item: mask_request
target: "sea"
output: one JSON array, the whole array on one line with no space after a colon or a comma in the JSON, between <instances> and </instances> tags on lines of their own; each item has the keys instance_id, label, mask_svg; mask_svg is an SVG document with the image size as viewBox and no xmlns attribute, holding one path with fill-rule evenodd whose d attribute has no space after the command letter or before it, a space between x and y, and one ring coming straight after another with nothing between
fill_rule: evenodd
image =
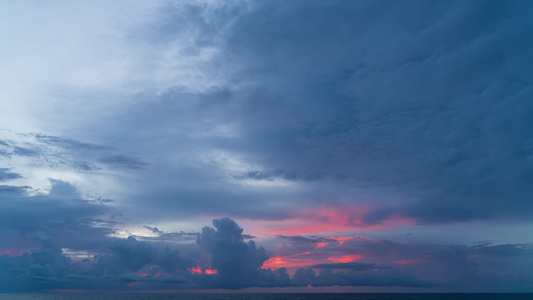
<instances>
[{"instance_id":1,"label":"sea","mask_svg":"<svg viewBox=\"0 0 533 300\"><path fill-rule=\"evenodd\" d=\"M183 294L178 294L0 294L0 300L153 300L249 300L338 300L444 300L533 300L533 294L521 294L517 293L509 294L498 293L484 294L473 293L463 294L444 293L440 294L407 294L403 293L397 294L393 293L379 294L345 293L347 294L333 293L323 294L307 293L303 294L289 293L285 294L277 293L267 294L269 293L245 294L241 293L205 294L207 293Z\"/></svg>"}]
</instances>

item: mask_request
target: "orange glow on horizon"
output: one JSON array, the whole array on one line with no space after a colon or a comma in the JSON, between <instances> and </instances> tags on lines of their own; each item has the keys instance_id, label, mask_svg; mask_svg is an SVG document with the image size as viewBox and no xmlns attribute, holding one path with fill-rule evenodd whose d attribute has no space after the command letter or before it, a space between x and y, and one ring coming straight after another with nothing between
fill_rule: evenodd
<instances>
[{"instance_id":1,"label":"orange glow on horizon","mask_svg":"<svg viewBox=\"0 0 533 300\"><path fill-rule=\"evenodd\" d=\"M329 235L325 235L327 236L323 236L330 239L333 239L339 242L340 246L341 245L347 241L350 240L354 239L354 237L336 237ZM358 237L357 235L356 237Z\"/></svg>"},{"instance_id":2,"label":"orange glow on horizon","mask_svg":"<svg viewBox=\"0 0 533 300\"><path fill-rule=\"evenodd\" d=\"M272 268L277 269L283 267L287 268L308 267L319 264L338 263L343 263L352 262L359 259L363 258L363 256L359 254L346 255L338 257L316 258L302 258L298 256L314 254L315 253L306 252L304 253L295 254L293 255L272 257L263 264L263 268Z\"/></svg>"},{"instance_id":3,"label":"orange glow on horizon","mask_svg":"<svg viewBox=\"0 0 533 300\"><path fill-rule=\"evenodd\" d=\"M367 224L362 221L370 209L362 208L330 207L320 208L305 209L292 212L289 219L279 221L265 220L249 221L245 220L241 221L252 234L283 235L297 235L312 234L329 233L358 230L376 230L395 227L413 225L415 220L397 214L393 215L388 219L376 224ZM335 238L341 244L352 238ZM357 236L355 237L366 238L363 236Z\"/></svg>"},{"instance_id":4,"label":"orange glow on horizon","mask_svg":"<svg viewBox=\"0 0 533 300\"><path fill-rule=\"evenodd\" d=\"M312 258L301 258L301 256L312 254L311 252L306 252L302 253L297 253L292 255L272 257L263 263L263 267L270 268L274 268L287 267L285 268L294 267L300 267L309 266L317 263L317 260Z\"/></svg>"},{"instance_id":5,"label":"orange glow on horizon","mask_svg":"<svg viewBox=\"0 0 533 300\"><path fill-rule=\"evenodd\" d=\"M350 240L352 240L356 238L367 240L370 240L370 238L364 236L358 235L351 236L345 237L335 237L331 235L325 235L324 238L325 238L337 241L339 244L340 245L341 245ZM318 242L316 245L317 248L323 248L329 244L331 242Z\"/></svg>"},{"instance_id":6,"label":"orange glow on horizon","mask_svg":"<svg viewBox=\"0 0 533 300\"><path fill-rule=\"evenodd\" d=\"M287 263L288 262L284 261L283 257L274 257L270 258L266 261L263 263L263 267L278 267L278 265L283 265Z\"/></svg>"},{"instance_id":7,"label":"orange glow on horizon","mask_svg":"<svg viewBox=\"0 0 533 300\"><path fill-rule=\"evenodd\" d=\"M339 257L332 257L326 259L337 263L348 263L362 258L362 256L357 254L353 254L355 255L346 255Z\"/></svg>"},{"instance_id":8,"label":"orange glow on horizon","mask_svg":"<svg viewBox=\"0 0 533 300\"><path fill-rule=\"evenodd\" d=\"M201 267L195 267L187 270L192 274L204 274L209 275L216 274L219 272L215 269L204 268L204 270L203 271Z\"/></svg>"}]
</instances>

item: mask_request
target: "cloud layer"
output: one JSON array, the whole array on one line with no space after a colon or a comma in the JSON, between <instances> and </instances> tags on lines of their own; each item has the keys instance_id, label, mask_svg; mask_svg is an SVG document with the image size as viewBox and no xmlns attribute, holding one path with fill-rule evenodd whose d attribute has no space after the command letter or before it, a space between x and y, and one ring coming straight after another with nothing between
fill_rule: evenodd
<instances>
[{"instance_id":1,"label":"cloud layer","mask_svg":"<svg viewBox=\"0 0 533 300\"><path fill-rule=\"evenodd\" d=\"M281 238L294 241L290 246L276 248L292 253L283 257L291 257L302 266L293 265L289 273L286 267L268 268L264 266L269 258L264 247L257 247L253 241L244 242L242 229L230 218L213 219L214 228L204 227L194 245L168 247L156 242L140 241L131 236L127 239L111 238L92 241L100 253L77 260L50 239L40 239L40 246L23 253L6 253L0 256L0 277L2 281L2 292L69 290L90 290L94 291L121 290L238 289L254 287L284 288L297 287L357 286L420 288L436 288L459 291L529 291L533 283L529 280L532 251L531 245L494 245L487 243L470 247L455 245L404 243L347 236L341 244L339 238L323 237L318 240L328 240L327 246L318 244L312 239L299 236ZM325 259L332 262L314 264ZM295 251L308 250L300 254ZM305 267L304 262L312 262Z\"/></svg>"},{"instance_id":2,"label":"cloud layer","mask_svg":"<svg viewBox=\"0 0 533 300\"><path fill-rule=\"evenodd\" d=\"M42 4L0 3L0 37L8 46L0 50L0 77L5 81L0 96L0 267L1 291L35 291L65 289L188 289L268 287L379 286L458 291L532 291L530 232L533 188L533 73L533 5L520 1L439 1L423 3L408 1L233 1L221 3L206 1L144 1ZM213 227L201 228L214 218Z\"/></svg>"}]
</instances>

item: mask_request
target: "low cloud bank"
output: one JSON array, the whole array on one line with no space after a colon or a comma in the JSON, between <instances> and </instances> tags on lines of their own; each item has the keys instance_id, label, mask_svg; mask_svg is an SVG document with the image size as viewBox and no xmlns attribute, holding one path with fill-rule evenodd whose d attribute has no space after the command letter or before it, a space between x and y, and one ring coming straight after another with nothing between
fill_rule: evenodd
<instances>
[{"instance_id":1,"label":"low cloud bank","mask_svg":"<svg viewBox=\"0 0 533 300\"><path fill-rule=\"evenodd\" d=\"M479 290L491 283L494 290L511 290L528 291L533 285L530 268L517 268L517 263L531 266L533 250L530 245L494 245L487 243L471 247L452 245L401 243L383 240L372 240L352 239L341 244L333 242L317 251L316 255L329 256L362 253L365 257L362 262L324 263L297 268L292 276L285 267L267 268L263 265L269 258L267 251L251 240L245 241L242 228L230 218L213 219L213 227L204 227L194 244L177 247L139 240L131 236L127 239L109 238L97 246L98 254L82 259L70 258L59 245L50 240L40 240L40 247L20 254L4 252L0 257L0 292L39 291L77 289L98 291L113 290L236 289L252 287L359 286L427 288L435 287L462 290ZM283 240L292 240L296 243L306 240L301 245L308 247L314 246L311 238L283 236ZM507 276L508 270L513 270L513 276ZM399 262L398 257L406 258ZM468 281L460 280L467 277Z\"/></svg>"}]
</instances>

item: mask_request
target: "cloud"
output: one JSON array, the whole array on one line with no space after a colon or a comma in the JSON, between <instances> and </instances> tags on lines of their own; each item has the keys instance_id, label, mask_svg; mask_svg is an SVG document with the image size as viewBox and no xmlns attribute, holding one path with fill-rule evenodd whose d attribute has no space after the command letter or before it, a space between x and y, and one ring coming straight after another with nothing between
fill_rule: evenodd
<instances>
[{"instance_id":1,"label":"cloud","mask_svg":"<svg viewBox=\"0 0 533 300\"><path fill-rule=\"evenodd\" d=\"M365 207L371 210L362 222L379 225L397 214L421 223L437 224L478 220L525 219L533 208L527 200L531 190L531 138L529 121L530 74L523 71L531 61L532 45L521 38L532 25L528 16L531 7L518 2L488 3L483 1L436 3L413 6L410 1L365 3L345 2L296 1L289 3L234 2L217 5L169 4L157 12L158 19L137 33L136 43L162 61L175 59L173 66L196 66L193 72L204 85L195 87L187 80L177 81L161 91L136 93L111 116L95 116L97 121L69 134L85 137L84 132L98 132L91 139L138 151L124 160L119 154L97 156L103 167L134 169L140 172L133 186L129 203L139 218L153 214L170 221L178 210L184 218L193 214L210 215L217 212L234 217L273 220L297 217L288 213L302 206L317 207L325 202L342 208ZM163 211L146 204L145 198L153 199L162 207L174 208ZM266 204L259 210L249 199ZM155 169L143 172L143 161Z\"/></svg>"},{"instance_id":2,"label":"cloud","mask_svg":"<svg viewBox=\"0 0 533 300\"><path fill-rule=\"evenodd\" d=\"M31 188L32 187L26 186L16 186L4 185L0 185L0 193L5 194L10 194L14 195L19 194L26 194L27 190Z\"/></svg>"},{"instance_id":3,"label":"cloud","mask_svg":"<svg viewBox=\"0 0 533 300\"><path fill-rule=\"evenodd\" d=\"M39 151L37 150L26 148L15 146L14 148L14 152L12 152L16 155L33 157L35 156L39 156Z\"/></svg>"},{"instance_id":4,"label":"cloud","mask_svg":"<svg viewBox=\"0 0 533 300\"><path fill-rule=\"evenodd\" d=\"M298 174L293 171L289 171L281 169L276 170L269 171L267 170L253 171L249 171L244 174L239 176L235 175L234 178L240 180L250 179L253 180L259 180L272 181L279 178L285 180L292 181L296 181L300 180L307 181L320 180L320 174Z\"/></svg>"},{"instance_id":5,"label":"cloud","mask_svg":"<svg viewBox=\"0 0 533 300\"><path fill-rule=\"evenodd\" d=\"M253 241L244 242L241 228L230 218L213 219L214 228L204 227L195 245L167 245L156 242L140 241L134 238L110 238L98 241L92 247L78 248L92 251L93 255L80 260L69 257L64 249L65 240L54 237L57 243L49 239L41 239L37 248L18 254L0 255L0 288L3 292L26 291L41 291L54 289L121 290L186 289L239 289L251 287L352 286L431 288L441 291L527 291L531 289L531 245L499 244L484 243L473 246L391 242L387 240L350 239L341 244L332 242L326 247L315 248L306 254L306 259L315 261L350 256L362 260L343 263L319 263L296 269L295 267L270 269L263 266L268 257L266 249L256 246ZM301 250L288 248L288 252Z\"/></svg>"},{"instance_id":6,"label":"cloud","mask_svg":"<svg viewBox=\"0 0 533 300\"><path fill-rule=\"evenodd\" d=\"M0 247L6 247L18 249L24 249L34 246L33 239L52 239L56 242L61 243L61 247L79 250L95 249L94 246L109 239L107 236L115 231L113 227L116 223L106 217L114 213L110 207L79 198L76 189L67 182L52 179L52 188L47 195L38 195L32 196L28 195L28 191L32 191L30 187L10 186L3 186L0 196L0 231L4 237L0 243Z\"/></svg>"},{"instance_id":7,"label":"cloud","mask_svg":"<svg viewBox=\"0 0 533 300\"><path fill-rule=\"evenodd\" d=\"M511 77L526 83L530 77L518 64L531 62L531 43L523 43L521 29L533 26L517 2L497 3L473 2L465 6L455 2L443 7L432 3L408 10L409 18L397 11L410 2L378 2L370 4L334 2L328 3L255 4L249 14L242 15L228 34L229 44L225 58L243 68L234 79L247 81L249 89L234 91L230 104L240 111L241 122L247 126L242 134L255 144L248 144L256 155L273 158L266 168L293 168L300 173L321 173L324 179L337 179L355 184L369 184L377 188L394 188L417 199L415 203L384 207L367 218L366 222L379 222L397 213L428 223L482 219L525 217L524 211L529 211L530 177L526 166L530 165L531 138L527 113L531 89L507 79ZM266 172L254 171L255 177L269 178ZM276 22L263 23L259 15Z\"/></svg>"},{"instance_id":8,"label":"cloud","mask_svg":"<svg viewBox=\"0 0 533 300\"><path fill-rule=\"evenodd\" d=\"M502 244L491 242L478 243L471 245L412 242L402 242L376 238L358 238L344 239L342 244L332 241L318 247L316 243L301 242L301 237L293 240L286 236L272 241L265 246L268 254L278 263L269 266L287 266L294 275L291 281L293 285L304 286L308 284L319 286L327 282L352 285L385 286L398 284L398 286L430 286L439 291L450 291L479 292L484 290L493 292L509 290L526 291L530 289L532 282L526 279L529 275L532 262L529 257L532 249L530 244ZM509 278L504 274L512 274ZM311 236L310 240L318 238Z\"/></svg>"},{"instance_id":9,"label":"cloud","mask_svg":"<svg viewBox=\"0 0 533 300\"><path fill-rule=\"evenodd\" d=\"M129 239L122 240L118 240L113 243L108 247L116 257L118 257L120 264L125 266L128 269L135 272L139 270L142 267L152 262L155 256L156 252L154 248L149 244L145 242L140 242L132 237L127 238Z\"/></svg>"},{"instance_id":10,"label":"cloud","mask_svg":"<svg viewBox=\"0 0 533 300\"><path fill-rule=\"evenodd\" d=\"M10 46L1 55L9 60L7 89L2 90L1 126L9 129L0 131L0 228L4 286L20 291L63 287L96 289L131 288L242 288L250 286L364 285L425 287L442 284L463 291L531 291L530 250L527 245L502 240L500 245L462 245L455 236L445 245L421 241L402 243L394 239L337 241L321 234L327 231L373 230L378 234L404 226L433 232L428 240L437 239L452 223L501 222L516 228L530 228L533 190L533 137L531 133L533 41L526 38L532 31L532 5L517 1L429 2L415 5L412 1L235 1L222 3L172 2L97 3L93 6L42 4L36 14L24 4L6 4L1 28L14 28L0 33ZM233 220L221 219L198 234L192 231L217 214L257 225L250 234L260 237L265 233L284 246L278 252L261 239L250 240ZM305 253L313 269L265 269L266 259ZM152 231L149 237L136 233L126 240L110 236L118 232L120 214L128 215L120 221ZM357 262L331 264L326 258L353 257L362 256ZM510 229L509 239L526 239ZM286 236L306 231L316 236ZM75 24L59 15L77 16ZM206 268L216 268L217 274L206 274Z\"/></svg>"},{"instance_id":11,"label":"cloud","mask_svg":"<svg viewBox=\"0 0 533 300\"><path fill-rule=\"evenodd\" d=\"M234 221L228 218L222 218L213 220L214 229L205 226L197 240L197 244L203 249L207 251L211 254L211 261L212 267L218 271L217 276L220 281L220 287L227 288L240 288L254 285L259 283L260 270L263 264L268 258L263 248L257 248L253 240L245 243L242 235L243 229L238 226Z\"/></svg>"},{"instance_id":12,"label":"cloud","mask_svg":"<svg viewBox=\"0 0 533 300\"><path fill-rule=\"evenodd\" d=\"M56 136L32 133L20 133L7 130L0 130L0 134L9 142L1 149L7 155L0 155L0 161L5 167L0 172L0 179L4 181L9 180L10 185L25 186L29 187L28 193L32 194L47 193L52 187L50 178L69 182L84 197L100 201L106 201L112 198L119 200L117 189L122 183L117 175L123 174L132 176L137 172L150 166L132 154L117 148L109 147ZM25 152L19 149L31 149L32 156ZM58 190L58 184L54 189Z\"/></svg>"},{"instance_id":13,"label":"cloud","mask_svg":"<svg viewBox=\"0 0 533 300\"><path fill-rule=\"evenodd\" d=\"M354 271L366 271L370 270L387 269L391 267L384 266L384 267L373 264L363 263L352 262L348 263L338 263L318 264L310 266L311 268L328 269L348 269Z\"/></svg>"},{"instance_id":14,"label":"cloud","mask_svg":"<svg viewBox=\"0 0 533 300\"><path fill-rule=\"evenodd\" d=\"M297 277L295 273L295 280L300 282L309 284L316 287L337 285L340 286L390 286L413 287L433 287L438 286L436 283L418 278L409 272L402 270L390 270L380 271L360 272L360 270L355 270L343 272L333 272L331 268L327 268L316 277L314 271L303 272L299 271Z\"/></svg>"},{"instance_id":15,"label":"cloud","mask_svg":"<svg viewBox=\"0 0 533 300\"><path fill-rule=\"evenodd\" d=\"M169 274L174 274L181 271L185 272L190 268L194 267L194 261L186 258L182 258L178 249L172 249L167 246L163 247L159 245L148 242L138 240L131 236L126 239L115 239L104 247L111 253L107 254L101 254L96 257L96 263L92 270L101 277L105 274L118 276L122 274L138 274L139 270L144 268L158 266L162 272L166 272ZM148 268L147 272L151 272Z\"/></svg>"},{"instance_id":16,"label":"cloud","mask_svg":"<svg viewBox=\"0 0 533 300\"><path fill-rule=\"evenodd\" d=\"M136 169L143 168L147 164L132 156L124 153L118 149L79 141L72 139L55 136L32 133L24 134L2 130L1 133L9 138L10 144L6 143L4 148L6 152L11 158L19 156L27 157L31 163L39 165L47 165L53 168L68 167L78 170L89 171L97 171L103 167L107 169Z\"/></svg>"},{"instance_id":17,"label":"cloud","mask_svg":"<svg viewBox=\"0 0 533 300\"><path fill-rule=\"evenodd\" d=\"M331 242L335 241L334 239L323 237L310 237L302 236L298 235L294 236L276 235L277 238L286 239L292 242L298 243L302 243L306 244L309 243L313 244L327 242Z\"/></svg>"},{"instance_id":18,"label":"cloud","mask_svg":"<svg viewBox=\"0 0 533 300\"><path fill-rule=\"evenodd\" d=\"M134 158L122 155L113 155L115 156L110 156L99 158L99 162L106 164L115 168L138 169L142 168L147 164Z\"/></svg>"},{"instance_id":19,"label":"cloud","mask_svg":"<svg viewBox=\"0 0 533 300\"><path fill-rule=\"evenodd\" d=\"M9 169L5 168L0 168L0 181L5 181L13 179L21 178L22 177L20 174L12 172L9 172Z\"/></svg>"}]
</instances>

